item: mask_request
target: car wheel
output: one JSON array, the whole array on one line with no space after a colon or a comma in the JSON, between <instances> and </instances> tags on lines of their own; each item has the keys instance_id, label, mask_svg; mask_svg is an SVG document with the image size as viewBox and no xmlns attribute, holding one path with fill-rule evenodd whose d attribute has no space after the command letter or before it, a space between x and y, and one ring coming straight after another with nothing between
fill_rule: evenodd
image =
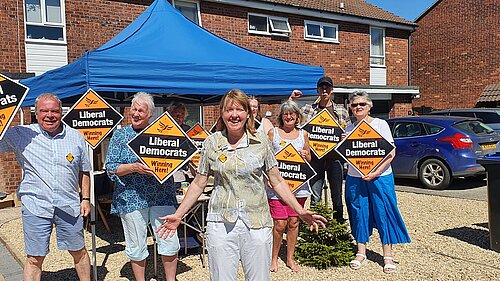
<instances>
[{"instance_id":1,"label":"car wheel","mask_svg":"<svg viewBox=\"0 0 500 281\"><path fill-rule=\"evenodd\" d=\"M451 176L449 170L443 162L437 159L428 159L423 162L419 169L419 178L424 187L429 189L433 189L440 190L448 188L451 182Z\"/></svg>"}]
</instances>

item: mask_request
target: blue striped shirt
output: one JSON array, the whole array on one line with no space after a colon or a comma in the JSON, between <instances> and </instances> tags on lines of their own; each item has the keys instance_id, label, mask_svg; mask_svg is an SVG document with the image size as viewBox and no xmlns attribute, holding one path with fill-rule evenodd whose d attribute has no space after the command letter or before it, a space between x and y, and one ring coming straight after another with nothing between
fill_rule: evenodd
<instances>
[{"instance_id":1,"label":"blue striped shirt","mask_svg":"<svg viewBox=\"0 0 500 281\"><path fill-rule=\"evenodd\" d=\"M23 172L23 177L18 189L18 195L25 207L33 214L40 217L52 218L56 207L75 217L79 216L80 212L79 184L79 172L87 172L91 170L86 143L81 134L76 130L64 125L62 132L52 137L37 124L18 126L9 129L0 143L0 152L14 152Z\"/></svg>"}]
</instances>

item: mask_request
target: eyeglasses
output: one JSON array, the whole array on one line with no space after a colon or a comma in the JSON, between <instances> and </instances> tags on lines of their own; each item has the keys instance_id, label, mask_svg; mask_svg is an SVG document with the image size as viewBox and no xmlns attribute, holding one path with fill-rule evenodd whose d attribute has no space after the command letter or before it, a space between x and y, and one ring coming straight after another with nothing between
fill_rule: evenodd
<instances>
[{"instance_id":1,"label":"eyeglasses","mask_svg":"<svg viewBox=\"0 0 500 281\"><path fill-rule=\"evenodd\" d=\"M358 106L358 105L362 107L366 106L367 104L366 102L363 102L359 103L351 103L350 106L354 108Z\"/></svg>"}]
</instances>

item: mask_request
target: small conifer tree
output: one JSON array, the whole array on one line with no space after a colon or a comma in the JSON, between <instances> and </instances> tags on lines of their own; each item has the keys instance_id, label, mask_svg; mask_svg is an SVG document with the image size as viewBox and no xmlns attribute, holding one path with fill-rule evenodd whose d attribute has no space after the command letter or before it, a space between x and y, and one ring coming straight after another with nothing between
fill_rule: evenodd
<instances>
[{"instance_id":1,"label":"small conifer tree","mask_svg":"<svg viewBox=\"0 0 500 281\"><path fill-rule=\"evenodd\" d=\"M318 233L310 232L308 225L303 222L300 225L299 239L295 253L295 257L298 262L304 265L314 267L320 269L325 269L331 267L348 265L351 260L354 259L354 245L347 228L347 224L341 224L333 219L333 210L323 204L317 204L311 207L311 210L324 217L329 221L326 224L326 228L320 228Z\"/></svg>"}]
</instances>

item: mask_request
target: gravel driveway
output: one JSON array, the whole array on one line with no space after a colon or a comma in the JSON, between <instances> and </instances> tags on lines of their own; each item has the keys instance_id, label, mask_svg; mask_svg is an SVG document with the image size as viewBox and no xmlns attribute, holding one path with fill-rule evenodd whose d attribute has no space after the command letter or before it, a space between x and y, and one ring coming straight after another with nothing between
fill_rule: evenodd
<instances>
[{"instance_id":1,"label":"gravel driveway","mask_svg":"<svg viewBox=\"0 0 500 281\"><path fill-rule=\"evenodd\" d=\"M395 247L396 258L399 260L398 271L392 274L384 274L382 270L382 252L377 232L372 236L373 240L368 246L368 264L356 272L347 267L319 270L303 267L301 273L293 273L285 267L281 260L279 272L271 274L271 280L427 280L500 280L500 254L489 249L487 214L487 202L481 201L433 196L431 195L397 192L400 209L412 239L412 243ZM100 280L127 280L132 278L131 268L123 252L124 248L123 236L119 220L112 217L110 221L114 234L105 234L101 223L97 222L97 261ZM45 259L43 280L77 280L69 254L55 249L53 240L51 252ZM178 268L178 280L209 280L208 268L202 268L198 254L194 253L185 257L181 257ZM24 248L22 236L22 226L19 218L0 226L0 234L7 244L19 254L24 257ZM163 280L163 278L153 279L152 261L149 257L147 270L149 280ZM86 248L91 249L91 234L86 232ZM238 280L244 280L240 269Z\"/></svg>"}]
</instances>

